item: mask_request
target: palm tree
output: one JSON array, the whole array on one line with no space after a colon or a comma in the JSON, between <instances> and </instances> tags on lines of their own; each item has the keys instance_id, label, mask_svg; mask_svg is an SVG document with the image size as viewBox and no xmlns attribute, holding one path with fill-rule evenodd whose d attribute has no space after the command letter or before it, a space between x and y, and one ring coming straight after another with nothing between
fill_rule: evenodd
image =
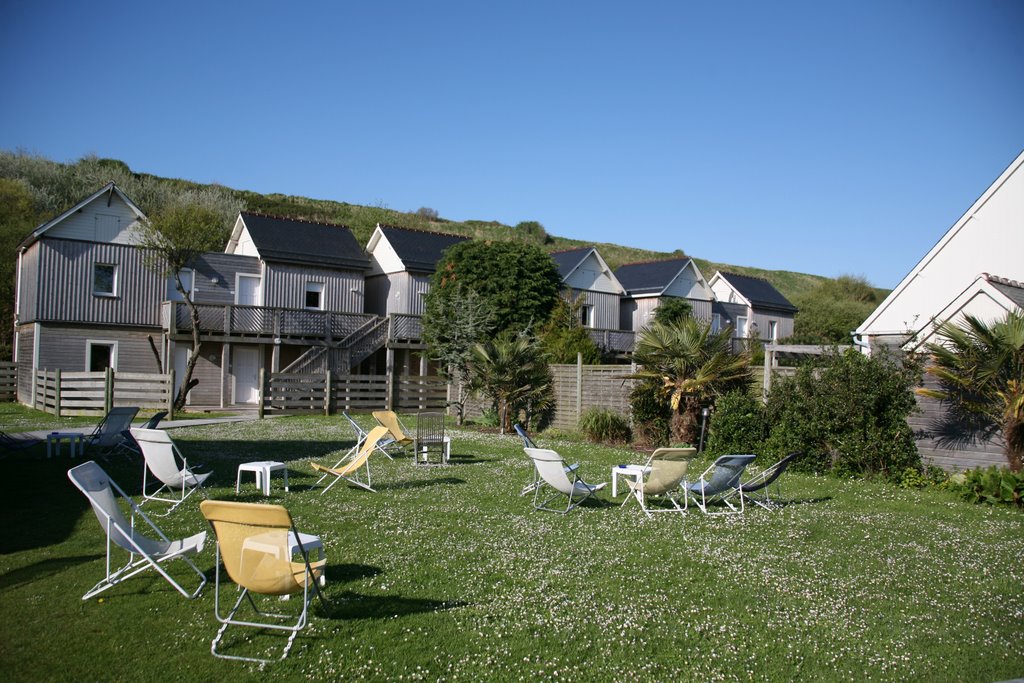
<instances>
[{"instance_id":1,"label":"palm tree","mask_svg":"<svg viewBox=\"0 0 1024 683\"><path fill-rule=\"evenodd\" d=\"M940 389L917 389L918 394L948 402L954 419L960 420L959 424L971 424L985 436L1001 433L1009 466L1012 471L1020 471L1024 465L1024 312L1010 312L1006 317L989 324L974 316L966 316L960 325L948 321L937 327L938 341L927 345L932 363L926 371L940 381Z\"/></svg>"},{"instance_id":2,"label":"palm tree","mask_svg":"<svg viewBox=\"0 0 1024 683\"><path fill-rule=\"evenodd\" d=\"M748 386L751 379L749 354L734 354L731 349L731 327L716 333L711 331L710 323L687 316L668 323L654 321L639 332L634 359L641 369L630 377L641 379L654 379L661 382L663 394L672 407L671 430L674 442L696 443L699 436L699 419L702 407L716 396L735 388Z\"/></svg>"},{"instance_id":3,"label":"palm tree","mask_svg":"<svg viewBox=\"0 0 1024 683\"><path fill-rule=\"evenodd\" d=\"M535 341L523 335L513 335L505 333L487 342L474 345L470 389L479 392L492 399L497 410L501 432L510 431L512 421L522 409L528 413L542 411L550 404L551 378L544 355Z\"/></svg>"}]
</instances>

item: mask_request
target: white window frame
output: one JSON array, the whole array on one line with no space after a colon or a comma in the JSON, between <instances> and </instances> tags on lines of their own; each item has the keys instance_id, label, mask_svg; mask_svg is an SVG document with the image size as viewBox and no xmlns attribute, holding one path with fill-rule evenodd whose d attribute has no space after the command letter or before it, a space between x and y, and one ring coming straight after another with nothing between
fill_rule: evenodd
<instances>
[{"instance_id":1,"label":"white window frame","mask_svg":"<svg viewBox=\"0 0 1024 683\"><path fill-rule=\"evenodd\" d=\"M98 262L93 264L92 273L91 291L94 296L113 298L118 296L119 274L119 268L118 264L112 263ZM110 292L102 291L97 291L97 269L100 267L109 267L113 269L113 273Z\"/></svg>"},{"instance_id":2,"label":"white window frame","mask_svg":"<svg viewBox=\"0 0 1024 683\"><path fill-rule=\"evenodd\" d=\"M114 340L87 339L86 344L84 368L86 372L99 372L92 369L91 363L92 357L92 351L94 347L101 346L110 347L110 366L112 370L116 371L118 366L118 342Z\"/></svg>"},{"instance_id":3,"label":"white window frame","mask_svg":"<svg viewBox=\"0 0 1024 683\"><path fill-rule=\"evenodd\" d=\"M778 341L778 321L774 320L769 320L769 339L773 342Z\"/></svg>"},{"instance_id":4,"label":"white window frame","mask_svg":"<svg viewBox=\"0 0 1024 683\"><path fill-rule=\"evenodd\" d=\"M181 276L188 272L188 278L187 295L188 299L194 301L195 285L195 279L196 271L192 268L183 268L179 273ZM169 300L176 301L183 301L180 294L177 290L175 284L174 276L172 274L168 279L168 290Z\"/></svg>"},{"instance_id":5,"label":"white window frame","mask_svg":"<svg viewBox=\"0 0 1024 683\"><path fill-rule=\"evenodd\" d=\"M258 294L259 292L258 301L254 304L249 304L247 305L259 306L263 306L264 294L262 285L263 275L247 273L236 273L235 282L234 305L244 305L239 303L239 297L241 290L241 282L243 278L256 279L259 285Z\"/></svg>"},{"instance_id":6,"label":"white window frame","mask_svg":"<svg viewBox=\"0 0 1024 683\"><path fill-rule=\"evenodd\" d=\"M305 285L303 305L306 310L324 310L324 292L325 288L323 282L307 281ZM314 292L317 294L318 306L310 306L308 303L308 298L309 294Z\"/></svg>"},{"instance_id":7,"label":"white window frame","mask_svg":"<svg viewBox=\"0 0 1024 683\"><path fill-rule=\"evenodd\" d=\"M748 316L736 316L736 338L746 338L749 331L749 320Z\"/></svg>"},{"instance_id":8,"label":"white window frame","mask_svg":"<svg viewBox=\"0 0 1024 683\"><path fill-rule=\"evenodd\" d=\"M717 333L721 331L722 327L722 323L721 314L717 313L713 313L711 323L711 330L713 333Z\"/></svg>"},{"instance_id":9,"label":"white window frame","mask_svg":"<svg viewBox=\"0 0 1024 683\"><path fill-rule=\"evenodd\" d=\"M580 322L582 327L592 329L594 321L594 305L582 304L579 309L580 311Z\"/></svg>"}]
</instances>

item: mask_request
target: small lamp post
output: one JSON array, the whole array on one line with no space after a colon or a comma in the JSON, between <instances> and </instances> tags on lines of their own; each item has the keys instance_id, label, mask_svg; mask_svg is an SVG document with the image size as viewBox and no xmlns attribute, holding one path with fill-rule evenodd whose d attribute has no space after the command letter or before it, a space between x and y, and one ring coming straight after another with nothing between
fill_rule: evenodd
<instances>
[{"instance_id":1,"label":"small lamp post","mask_svg":"<svg viewBox=\"0 0 1024 683\"><path fill-rule=\"evenodd\" d=\"M698 450L698 452L703 452L703 447L707 418L709 417L710 409L706 407L702 409L702 421L700 439Z\"/></svg>"}]
</instances>

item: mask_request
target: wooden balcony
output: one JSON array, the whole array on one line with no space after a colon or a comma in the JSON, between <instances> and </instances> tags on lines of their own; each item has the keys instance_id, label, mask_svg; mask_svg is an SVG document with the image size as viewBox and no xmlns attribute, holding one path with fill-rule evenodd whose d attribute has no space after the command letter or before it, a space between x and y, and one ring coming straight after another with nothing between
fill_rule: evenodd
<instances>
[{"instance_id":1,"label":"wooden balcony","mask_svg":"<svg viewBox=\"0 0 1024 683\"><path fill-rule=\"evenodd\" d=\"M276 308L254 306L208 304L196 304L199 314L200 333L204 339L228 339L260 341L288 340L298 343L320 342L329 345L341 345L381 319L376 315L300 309ZM161 319L163 328L170 336L191 335L192 323L188 306L183 302L169 301L163 303Z\"/></svg>"},{"instance_id":2,"label":"wooden balcony","mask_svg":"<svg viewBox=\"0 0 1024 683\"><path fill-rule=\"evenodd\" d=\"M633 354L636 338L635 332L630 331L606 329L588 328L588 333L591 339L600 347L609 352L620 354Z\"/></svg>"}]
</instances>

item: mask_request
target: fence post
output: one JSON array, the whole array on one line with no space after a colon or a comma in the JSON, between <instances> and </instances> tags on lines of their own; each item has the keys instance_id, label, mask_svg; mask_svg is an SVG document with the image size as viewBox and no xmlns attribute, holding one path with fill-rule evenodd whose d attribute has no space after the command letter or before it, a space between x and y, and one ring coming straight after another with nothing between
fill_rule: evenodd
<instances>
[{"instance_id":1,"label":"fence post","mask_svg":"<svg viewBox=\"0 0 1024 683\"><path fill-rule=\"evenodd\" d=\"M108 366L105 370L104 407L105 413L109 413L113 406L114 374L112 368Z\"/></svg>"},{"instance_id":2,"label":"fence post","mask_svg":"<svg viewBox=\"0 0 1024 683\"><path fill-rule=\"evenodd\" d=\"M259 373L259 386L260 384L258 402L258 418L263 420L265 408L264 404L265 394L265 383L266 381L264 368L260 368Z\"/></svg>"},{"instance_id":3,"label":"fence post","mask_svg":"<svg viewBox=\"0 0 1024 683\"><path fill-rule=\"evenodd\" d=\"M397 390L395 381L394 364L394 351L391 347L386 350L386 366L387 388L385 410L394 410L394 395Z\"/></svg>"},{"instance_id":4,"label":"fence post","mask_svg":"<svg viewBox=\"0 0 1024 683\"><path fill-rule=\"evenodd\" d=\"M174 420L174 412L175 394L174 389L176 376L175 371L172 367L169 372L168 399L167 404L168 420Z\"/></svg>"},{"instance_id":5,"label":"fence post","mask_svg":"<svg viewBox=\"0 0 1024 683\"><path fill-rule=\"evenodd\" d=\"M578 352L577 357L577 366L576 379L577 383L576 392L575 418L577 423L578 423L582 413L583 385L582 376L582 353Z\"/></svg>"},{"instance_id":6,"label":"fence post","mask_svg":"<svg viewBox=\"0 0 1024 683\"><path fill-rule=\"evenodd\" d=\"M61 401L61 369L57 368L55 375L55 404L54 415L58 418L62 416ZM44 401L44 409L45 407L45 399Z\"/></svg>"},{"instance_id":7,"label":"fence post","mask_svg":"<svg viewBox=\"0 0 1024 683\"><path fill-rule=\"evenodd\" d=\"M328 369L325 373L325 386L324 409L324 414L328 416L331 415L331 400L332 390L331 371Z\"/></svg>"}]
</instances>

